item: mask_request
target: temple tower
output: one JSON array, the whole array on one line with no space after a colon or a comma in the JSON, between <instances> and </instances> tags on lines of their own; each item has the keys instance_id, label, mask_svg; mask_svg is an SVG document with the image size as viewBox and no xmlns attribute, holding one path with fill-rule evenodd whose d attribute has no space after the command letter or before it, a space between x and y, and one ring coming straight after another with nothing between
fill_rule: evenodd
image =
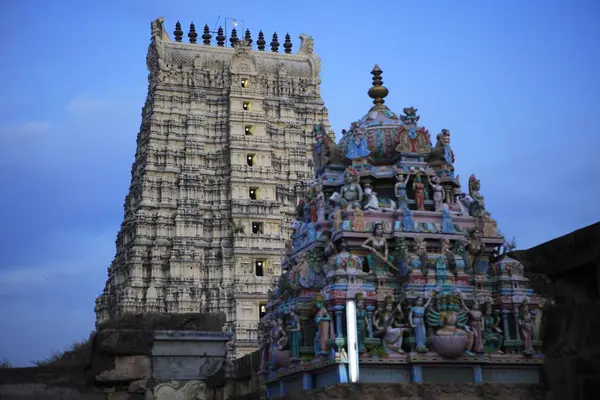
<instances>
[{"instance_id":1,"label":"temple tower","mask_svg":"<svg viewBox=\"0 0 600 400\"><path fill-rule=\"evenodd\" d=\"M130 189L125 201L125 216L116 240L116 255L110 267L104 292L96 299L97 323L128 313L147 313L226 312L229 330L235 331L235 356L241 356L257 348L257 325L269 291L279 276L285 238L289 237L297 200L304 195L305 187L297 183L312 178L313 124L323 121L329 128L327 112L320 95L320 58L314 53L312 37L302 34L299 48L293 55L291 38L287 34L281 50L276 33L265 52L265 37L261 31L254 50L250 32L239 38L235 27L227 39L220 27L215 39L206 25L199 44L193 23L188 34L189 43L183 43L183 32L178 21L171 41L160 17L150 25L152 35L147 57L149 84L132 172Z\"/></svg>"}]
</instances>

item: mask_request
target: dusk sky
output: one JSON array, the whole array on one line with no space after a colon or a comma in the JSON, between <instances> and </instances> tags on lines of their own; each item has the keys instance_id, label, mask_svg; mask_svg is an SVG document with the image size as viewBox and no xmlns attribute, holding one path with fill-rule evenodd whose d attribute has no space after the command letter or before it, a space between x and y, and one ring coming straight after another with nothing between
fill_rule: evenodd
<instances>
[{"instance_id":1,"label":"dusk sky","mask_svg":"<svg viewBox=\"0 0 600 400\"><path fill-rule=\"evenodd\" d=\"M482 1L265 1L259 2L122 0L118 1L3 1L2 5L0 83L0 218L2 225L0 233L0 357L23 366L88 335L94 328L94 299L103 289L122 217L147 86L146 51L150 41L150 22L163 15L170 36L178 18L186 30L192 21L200 32L206 22L213 28L219 16L242 19L255 38L261 28L268 41L275 30L281 39L289 31L297 50L301 33L312 35L322 62L322 95L336 134L364 115L372 104L366 93L371 84L370 71L376 62L384 72L384 85L391 91L385 104L399 114L407 106L415 106L433 137L443 128L450 128L457 169L464 187L471 172L478 176L486 204L505 236L516 237L519 248L531 247L600 220L600 2L592 0Z\"/></svg>"}]
</instances>

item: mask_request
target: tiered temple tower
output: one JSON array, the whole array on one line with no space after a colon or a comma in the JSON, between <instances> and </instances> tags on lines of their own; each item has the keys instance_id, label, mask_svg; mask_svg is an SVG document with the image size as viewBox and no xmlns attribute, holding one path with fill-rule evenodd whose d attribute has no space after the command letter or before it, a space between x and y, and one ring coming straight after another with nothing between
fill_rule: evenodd
<instances>
[{"instance_id":1,"label":"tiered temple tower","mask_svg":"<svg viewBox=\"0 0 600 400\"><path fill-rule=\"evenodd\" d=\"M300 202L281 276L267 306L268 312L261 322L261 373L270 399L317 387L349 382L355 376L348 364L358 365L360 381L365 383L458 382L498 382L516 384L539 383L542 357L539 336L539 298L530 287L521 264L503 254L503 238L485 205L478 178L471 174L466 194L454 169L454 153L450 146L450 131L442 128L433 147L428 129L420 125L416 108L406 108L398 116L383 104L388 91L383 85L382 72L376 65L373 71L373 85L368 93L375 103L365 116L353 123L337 144L325 134L326 126L315 124L314 160L316 176L305 199ZM356 332L358 358L353 358L348 345ZM356 309L346 310L349 300L355 301ZM348 317L356 320L355 327L349 326Z\"/></svg>"},{"instance_id":2,"label":"tiered temple tower","mask_svg":"<svg viewBox=\"0 0 600 400\"><path fill-rule=\"evenodd\" d=\"M96 299L97 323L125 313L146 313L226 312L229 329L236 332L235 355L239 357L256 348L258 322L267 300L267 294L279 274L285 238L289 236L297 201L306 189L297 182L309 180L314 172L311 158L314 122L329 119L320 94L320 58L314 53L312 37L302 34L300 48L293 55L290 35L285 36L282 51L276 33L268 45L261 30L254 50L251 34L247 29L242 39L234 27L228 39L220 27L214 39L207 25L200 36L192 23L188 35L189 43L183 43L183 32L178 21L171 41L160 18L151 24L152 35L147 57L149 86L132 170L131 185L125 203L125 217L116 241L116 255L110 267L104 292Z\"/></svg>"}]
</instances>

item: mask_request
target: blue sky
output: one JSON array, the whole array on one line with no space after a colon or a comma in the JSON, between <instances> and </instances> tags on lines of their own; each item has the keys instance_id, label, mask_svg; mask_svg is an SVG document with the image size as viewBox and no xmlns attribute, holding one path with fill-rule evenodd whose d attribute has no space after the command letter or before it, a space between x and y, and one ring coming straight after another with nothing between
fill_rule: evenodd
<instances>
[{"instance_id":1,"label":"blue sky","mask_svg":"<svg viewBox=\"0 0 600 400\"><path fill-rule=\"evenodd\" d=\"M192 20L200 28L206 23L213 27L218 16L240 18L255 36L261 28L269 39L275 30L281 38L289 31L297 49L299 33L308 33L315 38L315 49L322 58L322 94L337 134L368 110L372 66L377 62L384 71L384 83L390 91L386 104L397 112L414 105L433 136L442 128L451 129L457 169L465 184L470 173L478 174L487 204L506 236L516 236L520 248L530 247L598 221L600 127L600 5L593 0L483 1L408 1L352 2L346 1L258 2L150 1L4 1L0 31L3 55L0 65L0 218L0 249L0 356L22 366L87 335L94 327L93 301L105 285L106 269L114 255L114 241L121 222L147 83L146 56L151 20L163 15L170 34L178 18L186 28Z\"/></svg>"}]
</instances>

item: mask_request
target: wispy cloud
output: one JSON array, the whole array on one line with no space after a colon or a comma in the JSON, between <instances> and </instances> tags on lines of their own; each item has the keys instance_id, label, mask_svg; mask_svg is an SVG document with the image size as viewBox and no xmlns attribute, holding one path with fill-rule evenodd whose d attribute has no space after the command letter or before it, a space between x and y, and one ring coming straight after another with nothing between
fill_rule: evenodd
<instances>
[{"instance_id":1,"label":"wispy cloud","mask_svg":"<svg viewBox=\"0 0 600 400\"><path fill-rule=\"evenodd\" d=\"M6 136L4 137L15 136L22 136L27 135L38 134L46 132L50 129L50 125L48 122L36 121L28 121L22 123L8 124L0 125L0 136Z\"/></svg>"},{"instance_id":2,"label":"wispy cloud","mask_svg":"<svg viewBox=\"0 0 600 400\"><path fill-rule=\"evenodd\" d=\"M86 95L79 95L68 102L66 106L66 110L71 113L84 113L92 111L97 111L106 108L107 104L104 100L96 99L90 97Z\"/></svg>"},{"instance_id":3,"label":"wispy cloud","mask_svg":"<svg viewBox=\"0 0 600 400\"><path fill-rule=\"evenodd\" d=\"M33 264L27 265L0 266L0 295L7 295L19 297L27 293L35 293L39 291L52 291L62 287L69 281L77 280L83 277L95 276L100 284L105 281L106 267L111 261L114 254L114 240L115 232L111 231L98 235L83 235L76 237L70 233L54 233L52 240L55 246L67 246L72 249L72 253L50 259L41 260Z\"/></svg>"}]
</instances>

